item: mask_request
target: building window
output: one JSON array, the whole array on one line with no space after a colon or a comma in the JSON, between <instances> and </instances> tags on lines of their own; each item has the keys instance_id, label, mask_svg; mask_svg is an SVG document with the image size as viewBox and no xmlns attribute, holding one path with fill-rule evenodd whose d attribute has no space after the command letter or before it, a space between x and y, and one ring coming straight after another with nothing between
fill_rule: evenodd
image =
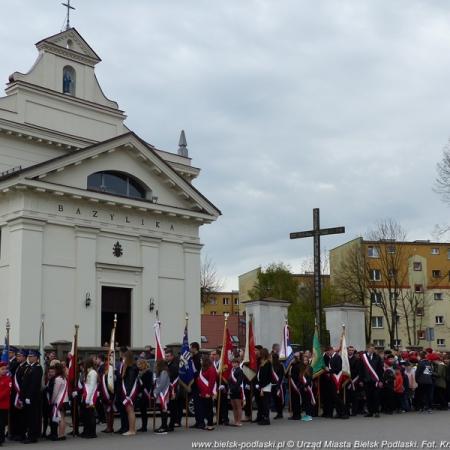
<instances>
[{"instance_id":1,"label":"building window","mask_svg":"<svg viewBox=\"0 0 450 450\"><path fill-rule=\"evenodd\" d=\"M417 336L418 340L424 340L425 338L425 330L418 330L417 332Z\"/></svg>"},{"instance_id":2,"label":"building window","mask_svg":"<svg viewBox=\"0 0 450 450\"><path fill-rule=\"evenodd\" d=\"M373 316L371 321L372 325L372 328L383 328L383 317L381 316Z\"/></svg>"},{"instance_id":3,"label":"building window","mask_svg":"<svg viewBox=\"0 0 450 450\"><path fill-rule=\"evenodd\" d=\"M435 247L431 249L431 254L434 255L439 255L440 253L440 249L437 247Z\"/></svg>"},{"instance_id":4,"label":"building window","mask_svg":"<svg viewBox=\"0 0 450 450\"><path fill-rule=\"evenodd\" d=\"M210 297L209 303L212 305L216 305L217 303L217 301L215 297Z\"/></svg>"},{"instance_id":5,"label":"building window","mask_svg":"<svg viewBox=\"0 0 450 450\"><path fill-rule=\"evenodd\" d=\"M216 315L216 311L211 311L210 314L211 315L215 316Z\"/></svg>"},{"instance_id":6,"label":"building window","mask_svg":"<svg viewBox=\"0 0 450 450\"><path fill-rule=\"evenodd\" d=\"M389 295L390 301L398 300L399 295L398 292L390 292Z\"/></svg>"},{"instance_id":7,"label":"building window","mask_svg":"<svg viewBox=\"0 0 450 450\"><path fill-rule=\"evenodd\" d=\"M63 78L62 82L63 86L63 93L66 94L70 95L75 96L76 82L76 73L74 68L70 66L65 66L63 69Z\"/></svg>"},{"instance_id":8,"label":"building window","mask_svg":"<svg viewBox=\"0 0 450 450\"><path fill-rule=\"evenodd\" d=\"M378 305L382 303L382 293L380 292L371 292L370 296L371 302L372 304L377 305Z\"/></svg>"},{"instance_id":9,"label":"building window","mask_svg":"<svg viewBox=\"0 0 450 450\"><path fill-rule=\"evenodd\" d=\"M443 300L443 296L442 292L436 292L438 293L434 293L434 300Z\"/></svg>"},{"instance_id":10,"label":"building window","mask_svg":"<svg viewBox=\"0 0 450 450\"><path fill-rule=\"evenodd\" d=\"M369 277L371 281L381 281L381 271L378 269L369 269Z\"/></svg>"},{"instance_id":11,"label":"building window","mask_svg":"<svg viewBox=\"0 0 450 450\"><path fill-rule=\"evenodd\" d=\"M424 314L424 308L422 307L417 307L416 310L416 315L419 316L423 316Z\"/></svg>"},{"instance_id":12,"label":"building window","mask_svg":"<svg viewBox=\"0 0 450 450\"><path fill-rule=\"evenodd\" d=\"M421 284L415 284L414 289L416 294L417 293L423 293L423 285Z\"/></svg>"},{"instance_id":13,"label":"building window","mask_svg":"<svg viewBox=\"0 0 450 450\"><path fill-rule=\"evenodd\" d=\"M420 262L414 262L413 265L413 270L416 271L422 271L422 263Z\"/></svg>"},{"instance_id":14,"label":"building window","mask_svg":"<svg viewBox=\"0 0 450 450\"><path fill-rule=\"evenodd\" d=\"M440 315L436 316L435 317L435 324L438 325L443 325L444 323L444 316Z\"/></svg>"},{"instance_id":15,"label":"building window","mask_svg":"<svg viewBox=\"0 0 450 450\"><path fill-rule=\"evenodd\" d=\"M208 341L207 337L202 335L201 338L201 343L207 343Z\"/></svg>"},{"instance_id":16,"label":"building window","mask_svg":"<svg viewBox=\"0 0 450 450\"><path fill-rule=\"evenodd\" d=\"M440 338L442 339L437 339L437 346L442 347L446 346L445 345L445 339L444 339Z\"/></svg>"},{"instance_id":17,"label":"building window","mask_svg":"<svg viewBox=\"0 0 450 450\"><path fill-rule=\"evenodd\" d=\"M390 254L394 254L396 253L396 249L395 246L391 245L390 245L388 246L387 247L387 253Z\"/></svg>"},{"instance_id":18,"label":"building window","mask_svg":"<svg viewBox=\"0 0 450 450\"><path fill-rule=\"evenodd\" d=\"M368 249L368 256L374 258L379 258L379 248L375 246L369 246Z\"/></svg>"},{"instance_id":19,"label":"building window","mask_svg":"<svg viewBox=\"0 0 450 450\"><path fill-rule=\"evenodd\" d=\"M401 346L401 339L394 339L393 342L394 347L398 347L397 348Z\"/></svg>"},{"instance_id":20,"label":"building window","mask_svg":"<svg viewBox=\"0 0 450 450\"><path fill-rule=\"evenodd\" d=\"M223 305L229 305L229 298L223 298Z\"/></svg>"},{"instance_id":21,"label":"building window","mask_svg":"<svg viewBox=\"0 0 450 450\"><path fill-rule=\"evenodd\" d=\"M234 305L239 305L239 300L240 299L236 298L234 300Z\"/></svg>"},{"instance_id":22,"label":"building window","mask_svg":"<svg viewBox=\"0 0 450 450\"><path fill-rule=\"evenodd\" d=\"M99 172L89 175L87 181L87 188L91 190L110 193L113 194L133 198L146 198L147 189L145 188L143 184L133 177L125 173L114 171L106 171L102 172Z\"/></svg>"},{"instance_id":23,"label":"building window","mask_svg":"<svg viewBox=\"0 0 450 450\"><path fill-rule=\"evenodd\" d=\"M374 338L373 343L375 347L380 347L384 348L385 342L383 339L375 339Z\"/></svg>"},{"instance_id":24,"label":"building window","mask_svg":"<svg viewBox=\"0 0 450 450\"><path fill-rule=\"evenodd\" d=\"M441 278L441 271L439 270L432 270L432 277L435 278Z\"/></svg>"}]
</instances>

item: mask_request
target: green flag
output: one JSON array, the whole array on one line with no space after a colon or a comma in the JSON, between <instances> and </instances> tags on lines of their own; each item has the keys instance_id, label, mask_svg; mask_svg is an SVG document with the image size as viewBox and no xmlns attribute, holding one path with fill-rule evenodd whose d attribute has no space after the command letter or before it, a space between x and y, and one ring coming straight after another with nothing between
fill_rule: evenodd
<instances>
[{"instance_id":1,"label":"green flag","mask_svg":"<svg viewBox=\"0 0 450 450\"><path fill-rule=\"evenodd\" d=\"M325 366L318 335L318 327L316 323L315 330L313 340L312 360L311 364L313 371L313 377L317 377L322 373Z\"/></svg>"}]
</instances>

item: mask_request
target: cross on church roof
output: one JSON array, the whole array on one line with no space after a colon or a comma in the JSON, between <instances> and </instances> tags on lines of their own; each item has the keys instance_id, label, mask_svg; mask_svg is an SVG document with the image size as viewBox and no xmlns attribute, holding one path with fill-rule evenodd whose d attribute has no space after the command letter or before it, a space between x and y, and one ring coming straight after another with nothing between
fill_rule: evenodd
<instances>
[{"instance_id":1,"label":"cross on church roof","mask_svg":"<svg viewBox=\"0 0 450 450\"><path fill-rule=\"evenodd\" d=\"M61 4L67 8L67 12L65 24L65 30L63 31L67 31L69 28L70 30L70 14L71 10L75 10L75 7L74 7L70 4L71 0L67 0L67 3L63 3Z\"/></svg>"}]
</instances>

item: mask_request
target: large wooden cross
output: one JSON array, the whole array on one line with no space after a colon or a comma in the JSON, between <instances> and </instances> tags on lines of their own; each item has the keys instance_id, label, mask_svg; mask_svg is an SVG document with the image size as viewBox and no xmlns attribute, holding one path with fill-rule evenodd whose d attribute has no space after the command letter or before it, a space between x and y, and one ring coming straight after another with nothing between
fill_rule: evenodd
<instances>
[{"instance_id":1,"label":"large wooden cross","mask_svg":"<svg viewBox=\"0 0 450 450\"><path fill-rule=\"evenodd\" d=\"M321 336L323 331L322 324L322 308L321 285L321 270L320 247L320 236L345 233L345 227L326 228L322 229L320 227L320 212L318 207L313 210L313 229L308 231L294 232L290 234L290 239L296 239L310 237L314 237L314 287L315 307L316 311L315 315L319 331L319 339Z\"/></svg>"},{"instance_id":2,"label":"large wooden cross","mask_svg":"<svg viewBox=\"0 0 450 450\"><path fill-rule=\"evenodd\" d=\"M70 16L71 10L75 10L76 8L71 5L71 0L67 0L67 3L62 3L63 6L67 8L66 20L65 31L66 31L71 28L70 23Z\"/></svg>"}]
</instances>

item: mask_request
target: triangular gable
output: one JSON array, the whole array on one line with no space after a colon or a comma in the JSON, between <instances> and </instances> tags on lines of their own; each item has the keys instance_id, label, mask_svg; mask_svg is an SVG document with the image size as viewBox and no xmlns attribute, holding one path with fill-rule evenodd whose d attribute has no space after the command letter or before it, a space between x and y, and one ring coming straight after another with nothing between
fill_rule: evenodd
<instances>
[{"instance_id":1,"label":"triangular gable","mask_svg":"<svg viewBox=\"0 0 450 450\"><path fill-rule=\"evenodd\" d=\"M58 172L70 166L79 164L84 160L95 158L105 153L119 151L123 151L123 147L127 148L134 149L140 161L147 164L151 170L163 179L163 182L183 195L185 199L196 205L202 210L215 217L221 214L220 210L216 207L194 187L181 176L165 161L156 153L152 146L143 141L134 133L131 132L83 149L73 153L67 154L27 168L13 174L11 176L21 176L28 179L35 179L45 181L54 172Z\"/></svg>"},{"instance_id":2,"label":"triangular gable","mask_svg":"<svg viewBox=\"0 0 450 450\"><path fill-rule=\"evenodd\" d=\"M40 50L45 47L50 52L53 45L64 49L69 52L73 52L78 55L82 55L91 60L95 64L101 61L100 57L96 53L74 27L67 30L46 38L38 42L35 46Z\"/></svg>"}]
</instances>

